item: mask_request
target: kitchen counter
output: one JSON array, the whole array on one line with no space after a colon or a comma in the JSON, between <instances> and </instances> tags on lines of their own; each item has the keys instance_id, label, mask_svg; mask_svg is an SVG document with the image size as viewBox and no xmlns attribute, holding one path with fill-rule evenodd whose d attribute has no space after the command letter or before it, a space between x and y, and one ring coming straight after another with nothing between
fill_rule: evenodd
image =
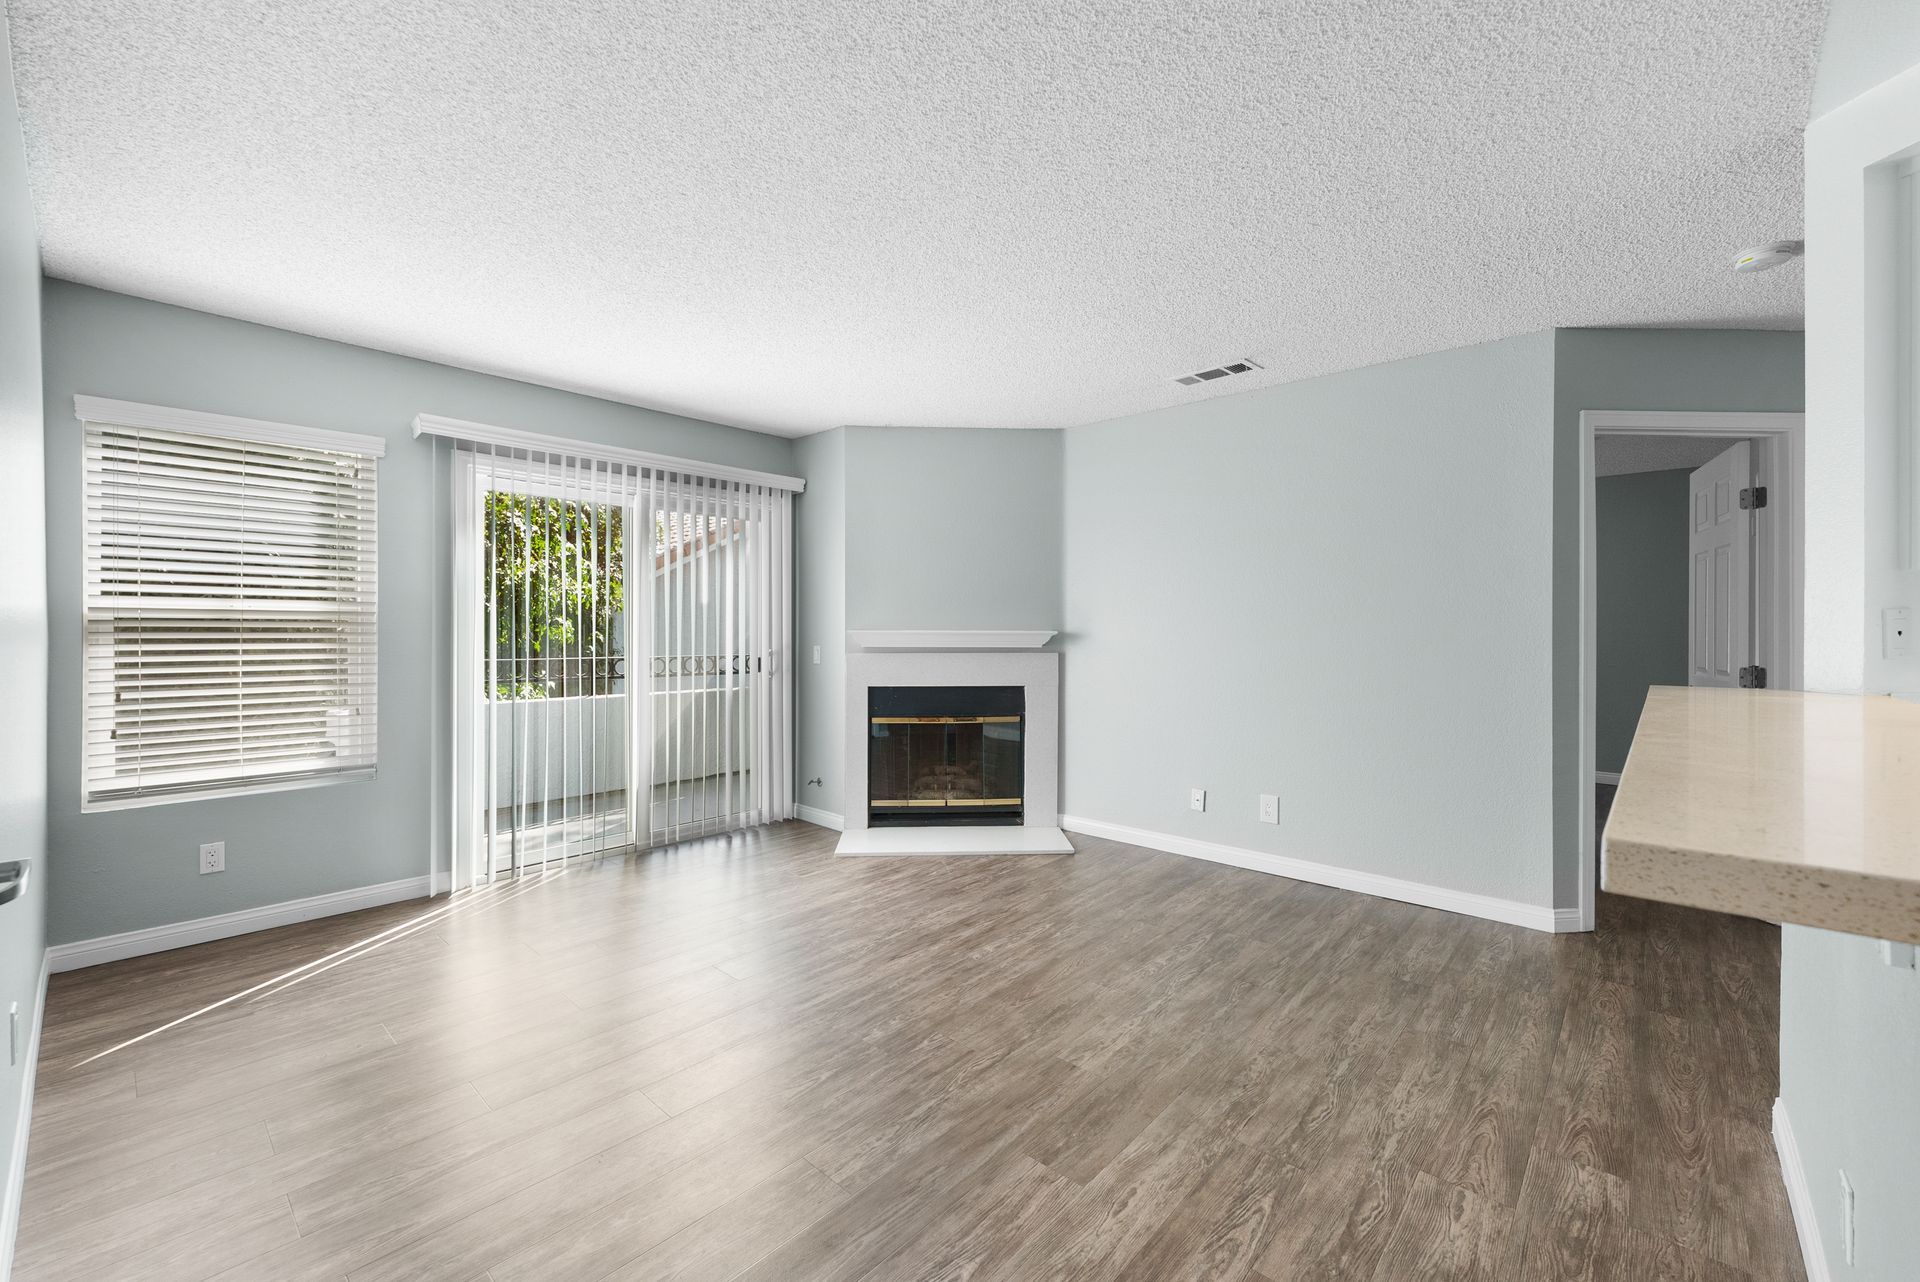
<instances>
[{"instance_id":1,"label":"kitchen counter","mask_svg":"<svg viewBox=\"0 0 1920 1282\"><path fill-rule=\"evenodd\" d=\"M1920 705L1884 697L1713 688L1653 687L1648 695L1601 844L1602 885L1608 892L1920 944Z\"/></svg>"}]
</instances>

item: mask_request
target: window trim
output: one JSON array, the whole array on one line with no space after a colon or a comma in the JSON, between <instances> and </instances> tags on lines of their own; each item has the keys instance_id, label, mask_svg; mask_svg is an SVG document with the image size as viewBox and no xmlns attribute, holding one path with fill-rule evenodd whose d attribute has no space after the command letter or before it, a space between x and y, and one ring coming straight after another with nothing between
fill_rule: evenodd
<instances>
[{"instance_id":1,"label":"window trim","mask_svg":"<svg viewBox=\"0 0 1920 1282\"><path fill-rule=\"evenodd\" d=\"M378 774L378 743L376 737L374 759L364 765L336 771L309 773L293 770L278 778L270 774L221 786L89 798L88 766L87 570L89 510L87 502L88 469L85 434L88 425L182 432L254 444L357 454L377 461L385 456L387 443L384 437L201 411L180 409L76 393L73 399L75 418L83 430L79 463L81 580L78 631L80 677L75 701L78 705L79 807L81 813L123 811L157 806L292 791L372 780ZM376 598L373 623L375 665L378 669L380 614ZM377 524L379 489L376 469L373 510ZM375 574L380 560L377 531L374 546ZM377 718L379 687L376 677L373 712Z\"/></svg>"}]
</instances>

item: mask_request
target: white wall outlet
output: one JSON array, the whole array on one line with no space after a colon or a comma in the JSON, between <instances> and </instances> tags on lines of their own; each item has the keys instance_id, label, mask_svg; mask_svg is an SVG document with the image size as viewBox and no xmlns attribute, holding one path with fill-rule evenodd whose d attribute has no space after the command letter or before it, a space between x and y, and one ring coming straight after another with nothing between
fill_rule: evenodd
<instances>
[{"instance_id":1,"label":"white wall outlet","mask_svg":"<svg viewBox=\"0 0 1920 1282\"><path fill-rule=\"evenodd\" d=\"M226 867L224 841L203 843L199 849L199 873L204 874L223 872Z\"/></svg>"},{"instance_id":2,"label":"white wall outlet","mask_svg":"<svg viewBox=\"0 0 1920 1282\"><path fill-rule=\"evenodd\" d=\"M1844 1170L1840 1170L1839 1175L1841 1194L1842 1232L1842 1247L1845 1262L1850 1266L1855 1263L1856 1211L1854 1190Z\"/></svg>"},{"instance_id":3,"label":"white wall outlet","mask_svg":"<svg viewBox=\"0 0 1920 1282\"><path fill-rule=\"evenodd\" d=\"M818 645L812 646L811 655L812 663L816 665L821 664L822 660L822 647Z\"/></svg>"},{"instance_id":4,"label":"white wall outlet","mask_svg":"<svg viewBox=\"0 0 1920 1282\"><path fill-rule=\"evenodd\" d=\"M1192 788L1190 796L1190 810L1197 812L1204 812L1206 808L1206 790L1202 788Z\"/></svg>"},{"instance_id":5,"label":"white wall outlet","mask_svg":"<svg viewBox=\"0 0 1920 1282\"><path fill-rule=\"evenodd\" d=\"M1892 658L1910 655L1914 652L1914 641L1912 609L1905 606L1887 607L1883 612L1883 657Z\"/></svg>"},{"instance_id":6,"label":"white wall outlet","mask_svg":"<svg viewBox=\"0 0 1920 1282\"><path fill-rule=\"evenodd\" d=\"M1881 944L1882 957L1886 965L1898 969L1916 969L1916 950L1914 944L1899 941L1883 940Z\"/></svg>"},{"instance_id":7,"label":"white wall outlet","mask_svg":"<svg viewBox=\"0 0 1920 1282\"><path fill-rule=\"evenodd\" d=\"M1259 798L1259 808L1258 817L1261 822L1269 824L1277 824L1279 817L1279 804L1277 795L1267 794L1261 794Z\"/></svg>"}]
</instances>

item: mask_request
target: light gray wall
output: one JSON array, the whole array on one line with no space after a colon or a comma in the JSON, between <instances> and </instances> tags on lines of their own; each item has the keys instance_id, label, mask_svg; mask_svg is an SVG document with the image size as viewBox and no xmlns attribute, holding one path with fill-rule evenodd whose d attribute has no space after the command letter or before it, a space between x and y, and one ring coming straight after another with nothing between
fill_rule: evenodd
<instances>
[{"instance_id":1,"label":"light gray wall","mask_svg":"<svg viewBox=\"0 0 1920 1282\"><path fill-rule=\"evenodd\" d=\"M1689 470L1668 470L1598 478L1596 485L1596 770L1615 774L1622 770L1649 686L1688 684L1689 540Z\"/></svg>"},{"instance_id":2,"label":"light gray wall","mask_svg":"<svg viewBox=\"0 0 1920 1282\"><path fill-rule=\"evenodd\" d=\"M444 839L436 797L445 797L446 773L430 768L446 711L435 617L445 618L449 553L446 446L410 437L410 419L421 411L783 473L794 471L791 441L340 344L60 282L46 283L45 422L52 654L51 791L50 844L58 871L48 930L54 942L74 941L425 874L430 844ZM84 815L79 811L80 432L71 407L76 392L379 435L389 442L380 472L380 746L378 775L372 781ZM195 869L196 846L207 839L227 841L227 872L203 877Z\"/></svg>"},{"instance_id":3,"label":"light gray wall","mask_svg":"<svg viewBox=\"0 0 1920 1282\"><path fill-rule=\"evenodd\" d=\"M1062 433L1052 431L855 427L846 429L847 539L846 611L849 628L1059 628L1062 608L1061 529Z\"/></svg>"},{"instance_id":4,"label":"light gray wall","mask_svg":"<svg viewBox=\"0 0 1920 1282\"><path fill-rule=\"evenodd\" d=\"M47 631L41 404L40 283L39 253L16 109L4 7L0 7L0 549L0 705L6 709L7 733L0 740L0 860L30 859L34 865L25 897L0 908L0 1018L13 1003L30 1020L35 1009L44 948L44 921L48 878L46 827L47 765L45 756ZM18 1207L12 1200L10 1175L23 1154L17 1150L17 1130L26 1109L24 1064L13 1065L0 1058L0 1277L5 1277Z\"/></svg>"},{"instance_id":5,"label":"light gray wall","mask_svg":"<svg viewBox=\"0 0 1920 1282\"><path fill-rule=\"evenodd\" d=\"M796 558L796 624L800 666L797 686L796 797L799 804L842 815L843 720L846 614L846 429L836 429L797 440L794 466L807 482L806 491L795 500ZM813 648L820 650L820 663L813 663ZM817 787L807 781L821 779Z\"/></svg>"},{"instance_id":6,"label":"light gray wall","mask_svg":"<svg viewBox=\"0 0 1920 1282\"><path fill-rule=\"evenodd\" d=\"M1781 1091L1793 1126L1832 1278L1863 1282L1907 1282L1920 1277L1920 1223L1913 1214L1914 1190L1920 1186L1920 973L1886 966L1875 941L1791 924L1782 928ZM1845 1171L1856 1195L1856 1265L1847 1267L1842 1246L1840 1172Z\"/></svg>"},{"instance_id":7,"label":"light gray wall","mask_svg":"<svg viewBox=\"0 0 1920 1282\"><path fill-rule=\"evenodd\" d=\"M1322 862L1535 905L1550 903L1554 338L1545 332L1068 430L1065 434L1064 810L1070 814ZM1280 795L1280 825L1257 822L1259 793ZM1187 809L1189 787L1209 789L1208 813Z\"/></svg>"},{"instance_id":8,"label":"light gray wall","mask_svg":"<svg viewBox=\"0 0 1920 1282\"><path fill-rule=\"evenodd\" d=\"M1553 723L1556 903L1571 905L1576 897L1582 844L1592 838L1580 833L1580 791L1592 783L1579 781L1579 627L1580 585L1578 421L1583 410L1801 411L1804 407L1803 334L1789 331L1565 329L1554 331L1553 450Z\"/></svg>"},{"instance_id":9,"label":"light gray wall","mask_svg":"<svg viewBox=\"0 0 1920 1282\"><path fill-rule=\"evenodd\" d=\"M1874 86L1920 62L1920 5L1911 0L1831 0L1812 96L1810 118L1823 115Z\"/></svg>"}]
</instances>

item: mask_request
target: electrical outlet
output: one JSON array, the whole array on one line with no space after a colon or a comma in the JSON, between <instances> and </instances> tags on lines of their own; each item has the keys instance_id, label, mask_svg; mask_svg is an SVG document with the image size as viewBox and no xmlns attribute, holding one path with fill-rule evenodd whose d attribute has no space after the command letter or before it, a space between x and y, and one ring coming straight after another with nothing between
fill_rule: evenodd
<instances>
[{"instance_id":1,"label":"electrical outlet","mask_svg":"<svg viewBox=\"0 0 1920 1282\"><path fill-rule=\"evenodd\" d=\"M1190 796L1190 810L1203 813L1206 809L1206 790L1202 788L1192 788Z\"/></svg>"},{"instance_id":2,"label":"electrical outlet","mask_svg":"<svg viewBox=\"0 0 1920 1282\"><path fill-rule=\"evenodd\" d=\"M1259 798L1259 808L1258 817L1261 822L1269 824L1277 824L1279 816L1278 796L1270 794L1261 794Z\"/></svg>"},{"instance_id":3,"label":"electrical outlet","mask_svg":"<svg viewBox=\"0 0 1920 1282\"><path fill-rule=\"evenodd\" d=\"M1904 657L1914 652L1914 641L1912 611L1909 606L1887 607L1883 611L1883 656L1889 658Z\"/></svg>"},{"instance_id":4,"label":"electrical outlet","mask_svg":"<svg viewBox=\"0 0 1920 1282\"><path fill-rule=\"evenodd\" d=\"M199 873L204 874L223 872L226 867L224 841L201 844L199 851Z\"/></svg>"},{"instance_id":5,"label":"electrical outlet","mask_svg":"<svg viewBox=\"0 0 1920 1282\"><path fill-rule=\"evenodd\" d=\"M1856 1211L1854 1190L1844 1170L1839 1171L1842 1206L1842 1245L1845 1262L1850 1266L1855 1263Z\"/></svg>"}]
</instances>

